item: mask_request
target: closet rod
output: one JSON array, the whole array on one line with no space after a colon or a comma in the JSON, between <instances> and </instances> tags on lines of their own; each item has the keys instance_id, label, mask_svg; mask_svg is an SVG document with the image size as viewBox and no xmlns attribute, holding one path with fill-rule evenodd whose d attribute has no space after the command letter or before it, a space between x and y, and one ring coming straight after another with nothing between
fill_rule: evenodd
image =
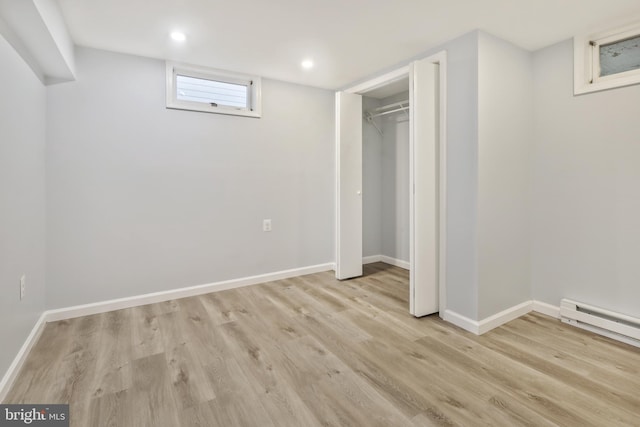
<instances>
[{"instance_id":1,"label":"closet rod","mask_svg":"<svg viewBox=\"0 0 640 427\"><path fill-rule=\"evenodd\" d=\"M406 101L402 101L393 103L378 107L371 111L376 112L383 111L389 108L396 107L402 107L406 105L407 106L406 108L410 107L409 106L409 100L404 100Z\"/></svg>"},{"instance_id":2,"label":"closet rod","mask_svg":"<svg viewBox=\"0 0 640 427\"><path fill-rule=\"evenodd\" d=\"M394 113L400 111L404 111L406 112L409 108L409 100L402 101L393 103L378 107L365 113L366 117L370 119ZM392 110L388 109L392 108Z\"/></svg>"},{"instance_id":3,"label":"closet rod","mask_svg":"<svg viewBox=\"0 0 640 427\"><path fill-rule=\"evenodd\" d=\"M369 116L370 118L374 118L390 114L400 111L404 111L408 110L409 107L401 107L393 110L381 112L381 113L374 114L370 114Z\"/></svg>"}]
</instances>

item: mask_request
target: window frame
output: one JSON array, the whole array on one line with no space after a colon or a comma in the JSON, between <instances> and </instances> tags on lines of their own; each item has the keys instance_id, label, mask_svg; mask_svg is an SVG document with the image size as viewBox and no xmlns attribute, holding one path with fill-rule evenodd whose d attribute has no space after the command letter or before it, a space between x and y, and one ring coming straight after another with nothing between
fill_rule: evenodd
<instances>
[{"instance_id":1,"label":"window frame","mask_svg":"<svg viewBox=\"0 0 640 427\"><path fill-rule=\"evenodd\" d=\"M632 70L600 77L600 46L617 42L640 36L640 23L635 24L581 36L574 37L574 94L577 95L632 85L640 84L640 69Z\"/></svg>"},{"instance_id":2,"label":"window frame","mask_svg":"<svg viewBox=\"0 0 640 427\"><path fill-rule=\"evenodd\" d=\"M168 61L166 63L166 108L210 113L241 116L259 118L261 117L261 77L222 70ZM177 75L199 79L210 80L238 85L246 85L248 89L247 92L247 108L241 108L224 105L211 105L203 102L180 100L177 97Z\"/></svg>"}]
</instances>

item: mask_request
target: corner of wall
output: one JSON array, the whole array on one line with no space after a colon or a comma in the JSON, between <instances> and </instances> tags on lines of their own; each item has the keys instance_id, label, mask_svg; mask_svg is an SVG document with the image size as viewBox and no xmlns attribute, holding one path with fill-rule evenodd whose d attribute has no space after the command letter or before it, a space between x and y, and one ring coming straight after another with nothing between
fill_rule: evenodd
<instances>
[{"instance_id":1,"label":"corner of wall","mask_svg":"<svg viewBox=\"0 0 640 427\"><path fill-rule=\"evenodd\" d=\"M532 57L531 53L482 30L479 34L478 63L478 305L478 318L487 318L521 302L531 300L530 213L530 154L533 144L533 92Z\"/></svg>"},{"instance_id":2,"label":"corner of wall","mask_svg":"<svg viewBox=\"0 0 640 427\"><path fill-rule=\"evenodd\" d=\"M44 311L45 277L45 212L46 208L45 191L46 91L40 80L30 72L29 66L4 37L0 37L0 60L3 76L0 86L3 96L0 100L0 142L0 216L0 290L2 294L0 301L0 340L2 344L0 351L0 394L9 379L9 375L19 359L26 339L33 335L34 326ZM24 296L20 296L20 284L22 276L27 281Z\"/></svg>"}]
</instances>

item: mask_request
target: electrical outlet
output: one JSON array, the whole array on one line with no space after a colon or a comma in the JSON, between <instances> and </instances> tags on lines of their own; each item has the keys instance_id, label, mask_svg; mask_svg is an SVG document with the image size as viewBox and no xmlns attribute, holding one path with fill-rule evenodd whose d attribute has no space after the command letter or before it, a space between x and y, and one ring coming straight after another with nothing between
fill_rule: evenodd
<instances>
[{"instance_id":1,"label":"electrical outlet","mask_svg":"<svg viewBox=\"0 0 640 427\"><path fill-rule=\"evenodd\" d=\"M22 275L20 279L20 300L21 300L25 297L26 291L26 275Z\"/></svg>"},{"instance_id":2,"label":"electrical outlet","mask_svg":"<svg viewBox=\"0 0 640 427\"><path fill-rule=\"evenodd\" d=\"M264 232L268 232L272 231L272 228L271 219L264 219L263 222L263 230Z\"/></svg>"}]
</instances>

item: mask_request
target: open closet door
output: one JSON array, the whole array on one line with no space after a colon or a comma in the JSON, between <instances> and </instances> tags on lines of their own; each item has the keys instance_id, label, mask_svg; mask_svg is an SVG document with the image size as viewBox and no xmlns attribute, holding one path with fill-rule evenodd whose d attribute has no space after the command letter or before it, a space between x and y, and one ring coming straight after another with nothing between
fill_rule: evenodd
<instances>
[{"instance_id":1,"label":"open closet door","mask_svg":"<svg viewBox=\"0 0 640 427\"><path fill-rule=\"evenodd\" d=\"M411 132L410 137L410 178L411 182L410 203L411 240L410 259L410 313L418 317L438 312L438 174L438 154L439 116L438 65L427 60L415 61L411 66L410 75Z\"/></svg>"},{"instance_id":2,"label":"open closet door","mask_svg":"<svg viewBox=\"0 0 640 427\"><path fill-rule=\"evenodd\" d=\"M337 204L336 227L336 277L341 280L361 276L362 272L362 179L362 99L360 95L343 92L336 92L336 170L337 174L336 185Z\"/></svg>"}]
</instances>

